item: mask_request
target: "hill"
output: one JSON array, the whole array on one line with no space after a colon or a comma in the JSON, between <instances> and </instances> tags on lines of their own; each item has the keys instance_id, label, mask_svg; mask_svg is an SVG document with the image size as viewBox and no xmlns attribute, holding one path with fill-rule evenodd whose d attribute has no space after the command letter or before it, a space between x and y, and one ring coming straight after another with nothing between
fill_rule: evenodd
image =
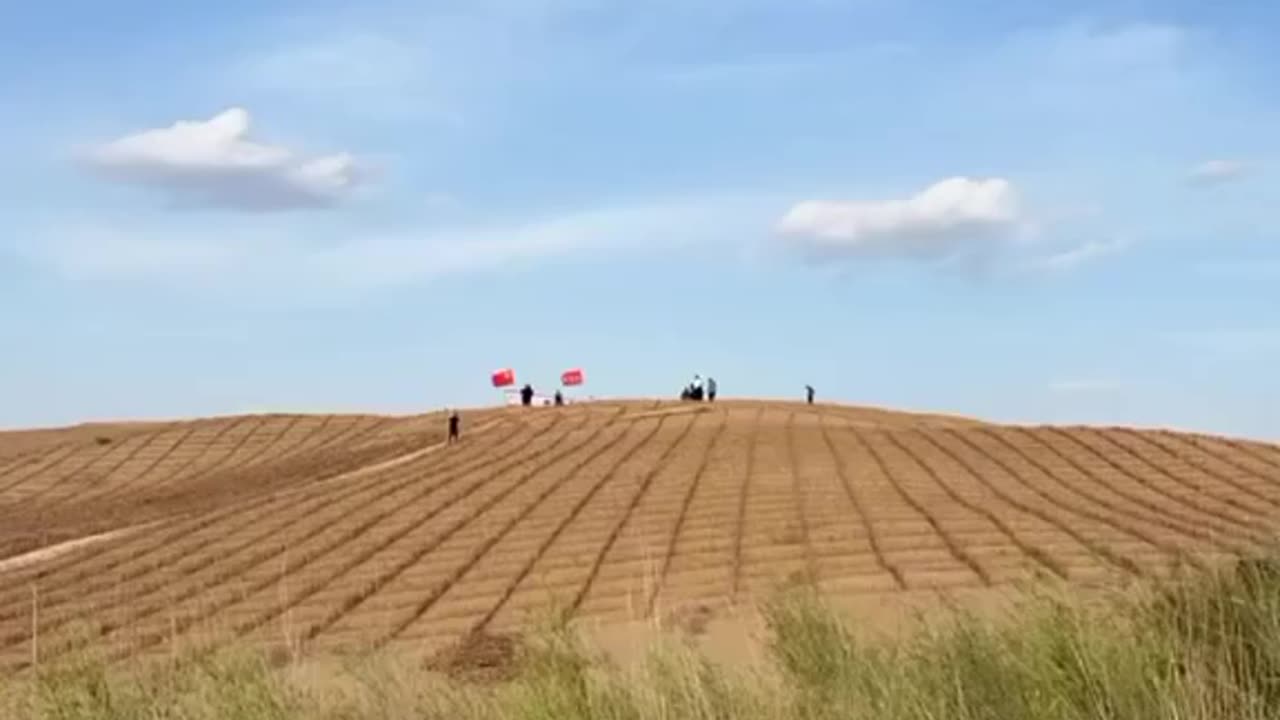
<instances>
[{"instance_id":1,"label":"hill","mask_svg":"<svg viewBox=\"0 0 1280 720\"><path fill-rule=\"evenodd\" d=\"M34 620L41 658L56 658L88 643L118 658L240 639L313 651L400 644L428 651L472 633L513 631L550 603L582 616L621 620L750 600L780 583L808 579L838 595L891 594L924 589L997 587L1040 576L1089 586L1160 575L1178 564L1208 565L1270 543L1280 512L1280 449L1263 444L1192 434L1110 428L1002 426L968 419L827 405L732 400L707 406L662 402L601 402L561 408L501 408L466 413L462 444L444 447L442 414L407 417L270 415L100 427L32 437L0 432L0 551L0 644L0 667L19 670L31 663Z\"/></svg>"}]
</instances>

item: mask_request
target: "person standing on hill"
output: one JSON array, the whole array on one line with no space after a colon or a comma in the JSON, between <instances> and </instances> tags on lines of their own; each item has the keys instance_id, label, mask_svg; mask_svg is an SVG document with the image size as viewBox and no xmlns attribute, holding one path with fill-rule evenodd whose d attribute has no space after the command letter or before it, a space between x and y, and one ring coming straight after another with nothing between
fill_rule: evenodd
<instances>
[{"instance_id":1,"label":"person standing on hill","mask_svg":"<svg viewBox=\"0 0 1280 720\"><path fill-rule=\"evenodd\" d=\"M534 393L533 388L527 383L521 390L522 406L531 406Z\"/></svg>"},{"instance_id":2,"label":"person standing on hill","mask_svg":"<svg viewBox=\"0 0 1280 720\"><path fill-rule=\"evenodd\" d=\"M717 394L717 387L716 382L713 377L708 377L706 383L706 393L708 402L714 402Z\"/></svg>"},{"instance_id":3,"label":"person standing on hill","mask_svg":"<svg viewBox=\"0 0 1280 720\"><path fill-rule=\"evenodd\" d=\"M806 390L807 404L814 404L814 399L815 391L813 387L809 385L804 386Z\"/></svg>"},{"instance_id":4,"label":"person standing on hill","mask_svg":"<svg viewBox=\"0 0 1280 720\"><path fill-rule=\"evenodd\" d=\"M453 444L459 441L460 437L460 418L456 410L451 410L448 419L448 437L447 444Z\"/></svg>"},{"instance_id":5,"label":"person standing on hill","mask_svg":"<svg viewBox=\"0 0 1280 720\"><path fill-rule=\"evenodd\" d=\"M564 400L561 390L557 389L554 396L554 406L564 406Z\"/></svg>"}]
</instances>

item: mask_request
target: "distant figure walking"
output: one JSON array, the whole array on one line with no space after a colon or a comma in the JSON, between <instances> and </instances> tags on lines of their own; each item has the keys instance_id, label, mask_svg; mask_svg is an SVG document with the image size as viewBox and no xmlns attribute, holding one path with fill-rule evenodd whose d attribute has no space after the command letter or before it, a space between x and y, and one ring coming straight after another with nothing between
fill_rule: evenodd
<instances>
[{"instance_id":1,"label":"distant figure walking","mask_svg":"<svg viewBox=\"0 0 1280 720\"><path fill-rule=\"evenodd\" d=\"M555 406L564 406L564 400L561 390L557 389L554 396L554 402Z\"/></svg>"},{"instance_id":2,"label":"distant figure walking","mask_svg":"<svg viewBox=\"0 0 1280 720\"><path fill-rule=\"evenodd\" d=\"M523 406L531 406L534 393L533 388L527 383L521 390L521 398Z\"/></svg>"},{"instance_id":3,"label":"distant figure walking","mask_svg":"<svg viewBox=\"0 0 1280 720\"><path fill-rule=\"evenodd\" d=\"M703 399L703 382L699 374L695 374L691 387L691 399L700 403Z\"/></svg>"},{"instance_id":4,"label":"distant figure walking","mask_svg":"<svg viewBox=\"0 0 1280 720\"><path fill-rule=\"evenodd\" d=\"M708 377L706 383L706 394L708 402L714 402L717 394L717 387L716 382L713 377Z\"/></svg>"},{"instance_id":5,"label":"distant figure walking","mask_svg":"<svg viewBox=\"0 0 1280 720\"><path fill-rule=\"evenodd\" d=\"M448 418L448 437L447 444L453 444L459 441L460 437L460 418L456 410L452 410Z\"/></svg>"},{"instance_id":6,"label":"distant figure walking","mask_svg":"<svg viewBox=\"0 0 1280 720\"><path fill-rule=\"evenodd\" d=\"M814 400L815 391L813 387L809 385L804 386L806 390L807 404L813 404Z\"/></svg>"}]
</instances>

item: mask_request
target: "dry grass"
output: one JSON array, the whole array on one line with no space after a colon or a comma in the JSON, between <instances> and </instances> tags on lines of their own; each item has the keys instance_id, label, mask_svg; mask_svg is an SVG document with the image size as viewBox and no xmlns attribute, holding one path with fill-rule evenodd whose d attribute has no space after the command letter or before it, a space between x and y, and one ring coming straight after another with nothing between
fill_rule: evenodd
<instances>
[{"instance_id":1,"label":"dry grass","mask_svg":"<svg viewBox=\"0 0 1280 720\"><path fill-rule=\"evenodd\" d=\"M427 718L529 720L668 720L1003 719L1247 720L1280 717L1280 562L1266 558L1159 583L1142 595L1114 594L1101 604L1082 605L1063 595L1044 595L998 622L962 612L919 625L895 642L868 641L811 588L793 588L766 603L768 664L749 673L710 664L676 638L656 648L640 667L620 668L593 654L557 613L518 644L497 643L504 672L456 680L428 670L405 656L383 652L340 659L293 661L279 667L248 649L225 650L214 656L180 657L147 666L108 666L82 655L18 678L0 679L0 714L38 720L119 720L141 718L196 720L406 720ZM471 649L493 657L492 638Z\"/></svg>"}]
</instances>

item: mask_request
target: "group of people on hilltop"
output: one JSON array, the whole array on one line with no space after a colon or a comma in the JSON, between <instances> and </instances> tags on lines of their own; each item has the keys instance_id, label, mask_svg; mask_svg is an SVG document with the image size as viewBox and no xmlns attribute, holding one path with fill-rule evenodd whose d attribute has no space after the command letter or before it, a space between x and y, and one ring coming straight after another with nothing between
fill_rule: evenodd
<instances>
[{"instance_id":1,"label":"group of people on hilltop","mask_svg":"<svg viewBox=\"0 0 1280 720\"><path fill-rule=\"evenodd\" d=\"M520 391L522 405L527 407L532 405L535 392L531 385L525 384ZM565 404L563 395L561 390L557 389L553 398L553 402L555 406L562 406Z\"/></svg>"},{"instance_id":2,"label":"group of people on hilltop","mask_svg":"<svg viewBox=\"0 0 1280 720\"><path fill-rule=\"evenodd\" d=\"M681 400L699 402L703 401L714 402L717 394L717 386L714 378L708 377L705 383L705 388L701 375L695 374L692 382L681 391ZM815 397L815 389L810 385L805 385L806 399L807 404L813 404Z\"/></svg>"},{"instance_id":3,"label":"group of people on hilltop","mask_svg":"<svg viewBox=\"0 0 1280 720\"><path fill-rule=\"evenodd\" d=\"M704 383L700 375L695 374L692 382L681 391L681 400L699 402L705 401L714 402L717 394L717 385L714 378L708 377ZM448 415L448 434L447 443L452 444L460 440L460 418L457 410L449 410ZM531 385L527 384L520 390L522 406L531 406L534 394L534 390ZM815 390L811 385L805 385L807 404L814 404ZM557 389L554 398L554 405L561 406L565 403L561 391Z\"/></svg>"},{"instance_id":4,"label":"group of people on hilltop","mask_svg":"<svg viewBox=\"0 0 1280 720\"><path fill-rule=\"evenodd\" d=\"M717 392L717 386L714 378L708 377L704 386L703 382L699 374L695 374L692 382L682 390L681 396L681 400L700 402L705 399L709 402L714 402Z\"/></svg>"},{"instance_id":5,"label":"group of people on hilltop","mask_svg":"<svg viewBox=\"0 0 1280 720\"><path fill-rule=\"evenodd\" d=\"M699 402L703 401L714 402L717 394L717 386L714 378L708 377L704 385L700 375L695 374L692 382L681 391L681 400ZM813 404L815 399L815 389L810 385L805 384L806 400L807 404Z\"/></svg>"}]
</instances>

